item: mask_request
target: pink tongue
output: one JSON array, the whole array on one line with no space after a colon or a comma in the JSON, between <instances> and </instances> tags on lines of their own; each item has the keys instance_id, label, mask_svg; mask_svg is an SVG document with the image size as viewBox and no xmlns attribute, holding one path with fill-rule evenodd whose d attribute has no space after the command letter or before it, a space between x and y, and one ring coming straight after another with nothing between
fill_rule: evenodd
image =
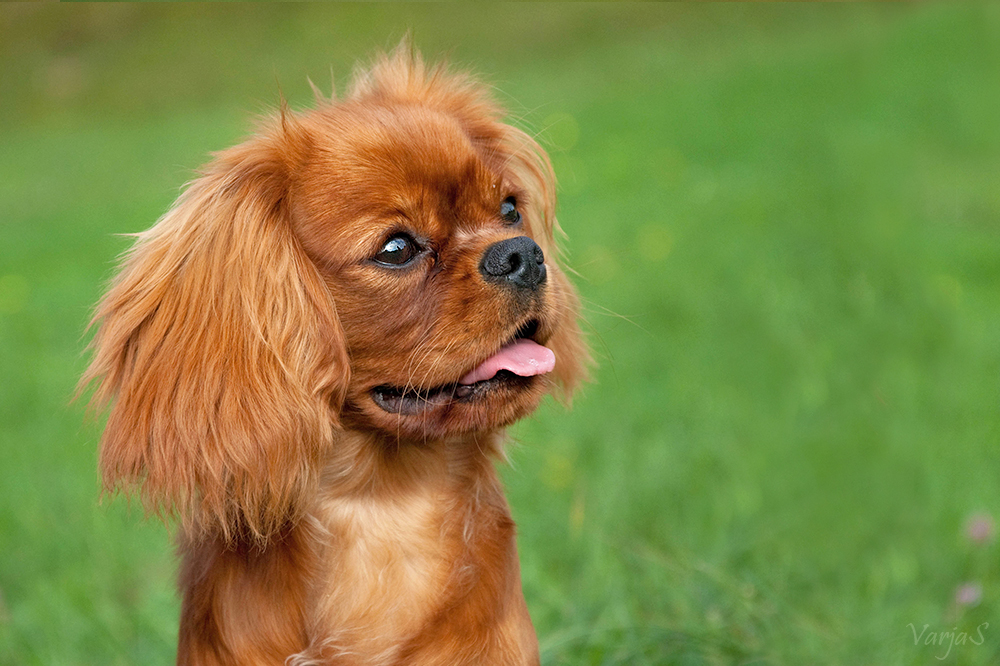
<instances>
[{"instance_id":1,"label":"pink tongue","mask_svg":"<svg viewBox=\"0 0 1000 666\"><path fill-rule=\"evenodd\" d=\"M520 339L503 347L498 353L487 359L476 368L461 379L459 383L465 385L492 378L499 370L507 370L517 375L527 377L546 373L551 371L555 364L555 355L551 350L528 339Z\"/></svg>"}]
</instances>

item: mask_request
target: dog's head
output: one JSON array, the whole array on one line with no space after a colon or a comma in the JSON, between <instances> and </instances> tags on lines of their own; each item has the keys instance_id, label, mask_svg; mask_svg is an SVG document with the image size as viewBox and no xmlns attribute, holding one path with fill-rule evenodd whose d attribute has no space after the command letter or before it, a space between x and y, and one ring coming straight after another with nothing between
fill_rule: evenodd
<instances>
[{"instance_id":1,"label":"dog's head","mask_svg":"<svg viewBox=\"0 0 1000 666\"><path fill-rule=\"evenodd\" d=\"M155 226L140 235L96 315L95 355L84 381L97 380L96 400L114 401L102 441L101 464L108 487L139 482L148 505L177 510L189 521L266 536L294 514L302 494L314 488L320 464L344 429L366 431L401 445L501 428L532 410L550 389L569 395L581 375L585 352L577 329L577 297L556 260L553 175L546 155L527 134L502 122L500 111L472 79L427 66L404 46L358 77L345 101L319 100L315 109L298 115L286 111L250 140L218 155Z\"/></svg>"}]
</instances>

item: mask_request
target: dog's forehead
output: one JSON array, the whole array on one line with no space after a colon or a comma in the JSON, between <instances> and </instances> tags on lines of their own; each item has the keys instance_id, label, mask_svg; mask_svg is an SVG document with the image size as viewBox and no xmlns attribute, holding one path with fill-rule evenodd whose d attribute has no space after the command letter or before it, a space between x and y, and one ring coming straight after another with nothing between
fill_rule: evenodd
<instances>
[{"instance_id":1,"label":"dog's forehead","mask_svg":"<svg viewBox=\"0 0 1000 666\"><path fill-rule=\"evenodd\" d=\"M356 247L359 253L366 251L393 227L403 227L427 238L440 238L474 230L496 214L504 197L511 195L509 181L502 172L503 158L476 141L455 117L418 105L392 106L343 110L323 119L313 127L313 157L296 187L295 199L302 205L298 219L300 231L324 243L348 241L340 247Z\"/></svg>"},{"instance_id":2,"label":"dog's forehead","mask_svg":"<svg viewBox=\"0 0 1000 666\"><path fill-rule=\"evenodd\" d=\"M489 196L502 177L487 163L493 161L453 116L416 105L401 105L369 109L352 117L340 131L326 135L328 154L334 158L342 177L370 187L371 203L384 198L392 205L406 203L397 199L405 197L429 203L428 198L442 198L442 203L457 202L464 198Z\"/></svg>"}]
</instances>

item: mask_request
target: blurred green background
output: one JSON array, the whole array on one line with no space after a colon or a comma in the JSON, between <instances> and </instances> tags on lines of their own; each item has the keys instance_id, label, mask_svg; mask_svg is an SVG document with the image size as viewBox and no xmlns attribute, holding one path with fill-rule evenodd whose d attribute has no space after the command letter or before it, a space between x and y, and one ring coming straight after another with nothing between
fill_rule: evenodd
<instances>
[{"instance_id":1,"label":"blurred green background","mask_svg":"<svg viewBox=\"0 0 1000 666\"><path fill-rule=\"evenodd\" d=\"M516 428L511 464L504 473L519 531L525 592L540 636L543 664L995 664L1000 658L1000 566L992 519L1000 506L1000 5L943 5L106 5L0 6L0 664L167 664L173 661L178 609L169 532L121 499L100 499L95 453L99 430L69 398L84 364L85 325L126 237L153 224L208 154L237 142L282 93L298 108L311 101L307 76L329 91L330 72L343 85L357 60L394 45L409 29L421 50L483 74L498 90L517 123L538 134L550 150L561 182L560 215L599 367L570 412L551 404Z\"/></svg>"}]
</instances>

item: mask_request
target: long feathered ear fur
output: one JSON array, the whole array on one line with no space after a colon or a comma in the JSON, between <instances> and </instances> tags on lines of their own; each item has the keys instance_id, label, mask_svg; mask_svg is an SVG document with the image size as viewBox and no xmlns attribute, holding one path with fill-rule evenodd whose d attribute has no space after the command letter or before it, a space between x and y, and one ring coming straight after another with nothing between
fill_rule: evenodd
<instances>
[{"instance_id":1,"label":"long feathered ear fur","mask_svg":"<svg viewBox=\"0 0 1000 666\"><path fill-rule=\"evenodd\" d=\"M146 508L164 515L178 513L186 530L219 530L228 538L264 540L297 516L317 480L320 457L331 444L350 371L342 332L329 292L293 234L288 221L286 197L289 173L310 142L283 112L280 123L258 137L218 155L159 222L139 235L94 317L93 359L80 385L97 384L92 403L111 407L101 445L100 464L106 489L138 486Z\"/></svg>"}]
</instances>

